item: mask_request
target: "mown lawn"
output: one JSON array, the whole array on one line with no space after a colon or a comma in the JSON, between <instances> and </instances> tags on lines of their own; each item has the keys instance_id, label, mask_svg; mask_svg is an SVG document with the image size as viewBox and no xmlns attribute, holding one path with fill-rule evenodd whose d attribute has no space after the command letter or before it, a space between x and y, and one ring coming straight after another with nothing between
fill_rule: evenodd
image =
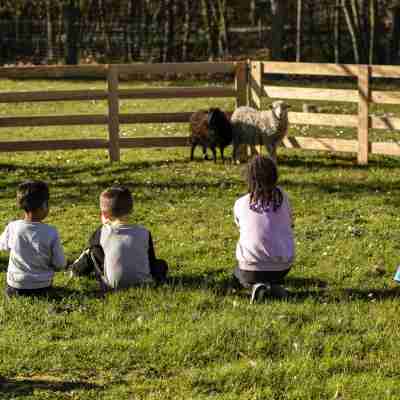
<instances>
[{"instance_id":1,"label":"mown lawn","mask_svg":"<svg viewBox=\"0 0 400 400\"><path fill-rule=\"evenodd\" d=\"M232 290L231 272L235 264L234 251L238 233L232 219L232 204L246 189L243 179L243 166L199 161L189 162L189 149L123 150L120 163L110 165L106 151L82 151L0 154L0 229L20 214L15 205L15 192L17 184L28 178L47 180L51 189L51 208L48 223L58 226L68 259L74 259L85 245L90 232L99 225L98 193L115 182L130 186L136 200L133 220L146 226L152 231L158 256L170 263L170 281L164 286L132 289L100 298L95 282L88 279L71 279L62 272L55 279L56 293L51 299L21 299L8 301L0 294L0 399L363 399L399 399L400 333L398 318L398 289L392 278L400 257L400 158L373 157L368 167L356 167L353 156L281 150L279 154L280 182L290 196L295 216L297 259L285 284L292 295L287 301L269 300L263 304L250 306L247 292ZM186 134L187 127L146 125L122 127L128 136ZM106 133L92 126L89 131L66 128L37 129L33 132L43 138L90 136L99 137ZM197 100L189 104L147 102L149 112L161 109L180 110L204 107L209 103ZM27 106L26 113L50 113L51 107L64 107L67 114L82 103L56 105ZM33 137L28 129L12 131L3 129L0 133L1 139ZM4 289L8 255L2 252L0 260L0 287ZM1 105L0 115L19 114L24 108ZM233 107L229 99L211 103ZM5 83L1 90L10 90L15 83ZM33 87L41 82L17 83ZM59 82L59 89L75 83ZM74 85L100 85L95 82Z\"/></svg>"}]
</instances>

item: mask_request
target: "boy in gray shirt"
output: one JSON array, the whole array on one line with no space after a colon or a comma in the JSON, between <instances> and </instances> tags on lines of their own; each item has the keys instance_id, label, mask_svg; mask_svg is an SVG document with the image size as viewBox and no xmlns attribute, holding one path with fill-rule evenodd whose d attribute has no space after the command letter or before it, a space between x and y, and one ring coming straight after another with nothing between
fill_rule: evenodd
<instances>
[{"instance_id":1,"label":"boy in gray shirt","mask_svg":"<svg viewBox=\"0 0 400 400\"><path fill-rule=\"evenodd\" d=\"M63 249L61 245L57 229L41 222L48 216L49 189L45 182L37 181L28 181L19 185L17 192L17 205L24 210L24 218L9 223L0 237L0 250L10 252L7 275L6 295L10 297L20 295L36 295L46 293L51 286L55 271L64 268L66 264Z\"/></svg>"},{"instance_id":2,"label":"boy in gray shirt","mask_svg":"<svg viewBox=\"0 0 400 400\"><path fill-rule=\"evenodd\" d=\"M100 282L103 290L112 289L120 289L152 281L161 282L165 281L168 268L167 263L163 260L156 259L151 234L147 229L140 225L129 224L130 215L133 208L133 201L131 193L126 187L115 186L101 193L100 200L101 218L103 225L93 233L89 241L89 249L85 250L71 267L73 275L87 274L93 271Z\"/></svg>"}]
</instances>

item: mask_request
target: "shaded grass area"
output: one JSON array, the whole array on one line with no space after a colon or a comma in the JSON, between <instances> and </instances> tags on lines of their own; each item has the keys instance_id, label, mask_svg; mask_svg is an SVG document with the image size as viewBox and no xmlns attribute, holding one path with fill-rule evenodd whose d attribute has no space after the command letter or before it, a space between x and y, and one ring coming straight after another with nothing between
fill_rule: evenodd
<instances>
[{"instance_id":1,"label":"shaded grass area","mask_svg":"<svg viewBox=\"0 0 400 400\"><path fill-rule=\"evenodd\" d=\"M79 254L90 233L98 224L97 196L103 188L115 182L127 184L135 194L135 210L133 219L152 230L158 255L170 263L171 273L168 283L159 287L135 288L100 299L96 282L89 279L72 279L60 272L56 277L54 294L47 299L0 301L0 369L2 398L106 399L137 398L212 398L223 399L262 398L305 399L328 398L398 398L397 372L399 368L397 306L399 290L392 280L399 253L398 211L400 159L373 158L368 168L355 166L353 158L282 150L279 154L281 184L288 192L294 209L297 250L296 262L285 284L292 294L287 301L268 300L265 304L250 306L247 292L235 288L230 275L235 264L234 251L238 234L232 220L232 202L246 190L242 177L242 166L198 161L190 163L188 150L155 150L124 150L121 163L110 165L103 151L43 152L40 158L32 154L1 155L0 213L3 226L18 214L14 204L16 184L30 177L44 179L51 184L51 208L48 222L58 226L67 255L71 259ZM4 252L0 259L1 283L4 287L7 258Z\"/></svg>"},{"instance_id":2,"label":"shaded grass area","mask_svg":"<svg viewBox=\"0 0 400 400\"><path fill-rule=\"evenodd\" d=\"M189 162L189 149L123 150L121 163L110 165L106 151L77 151L7 154L0 154L0 229L20 214L15 205L15 191L18 184L29 177L49 181L51 191L49 223L57 226L68 258L73 260L85 245L89 235L99 225L98 196L101 190L114 183L126 184L133 192L135 199L133 220L152 230L157 255L170 263L170 279L164 286L133 288L101 299L95 281L86 278L71 279L64 272L56 275L54 292L50 298L7 300L0 295L0 399L209 399L399 399L400 391L397 378L400 367L398 312L399 289L392 280L399 258L400 159L373 156L368 167L357 167L354 157L279 149L280 183L289 195L294 210L297 253L296 261L285 283L291 294L287 301L270 300L251 307L248 294L233 284L231 275L235 262L234 252L238 234L232 215L233 202L247 190L243 180L243 166L199 161ZM7 254L0 253L0 286L5 287ZM66 137L65 128L50 128L49 133L55 138ZM197 102L194 106L201 108L207 103ZM2 108L2 115L11 111Z\"/></svg>"}]
</instances>

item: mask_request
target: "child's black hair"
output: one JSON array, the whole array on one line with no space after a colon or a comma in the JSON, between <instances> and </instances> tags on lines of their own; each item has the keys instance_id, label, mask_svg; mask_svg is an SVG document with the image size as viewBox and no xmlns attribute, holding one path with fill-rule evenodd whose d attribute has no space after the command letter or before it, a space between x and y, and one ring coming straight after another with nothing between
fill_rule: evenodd
<instances>
[{"instance_id":1,"label":"child's black hair","mask_svg":"<svg viewBox=\"0 0 400 400\"><path fill-rule=\"evenodd\" d=\"M129 189L125 187L121 186L114 186L102 192L100 198L101 208L109 212L112 217L118 218L128 214L132 211L133 207L133 200L132 195Z\"/></svg>"},{"instance_id":2,"label":"child's black hair","mask_svg":"<svg viewBox=\"0 0 400 400\"><path fill-rule=\"evenodd\" d=\"M283 201L283 195L280 189L276 186L278 181L278 173L277 168L273 160L268 157L258 155L251 159L248 165L247 176L248 189L250 196L250 208L257 212L267 211L272 208L275 212L281 205Z\"/></svg>"},{"instance_id":3,"label":"child's black hair","mask_svg":"<svg viewBox=\"0 0 400 400\"><path fill-rule=\"evenodd\" d=\"M22 183L18 186L17 193L17 203L18 207L22 209L26 212L31 212L39 209L48 207L49 195L49 190L48 186L45 182L41 181L27 181Z\"/></svg>"}]
</instances>

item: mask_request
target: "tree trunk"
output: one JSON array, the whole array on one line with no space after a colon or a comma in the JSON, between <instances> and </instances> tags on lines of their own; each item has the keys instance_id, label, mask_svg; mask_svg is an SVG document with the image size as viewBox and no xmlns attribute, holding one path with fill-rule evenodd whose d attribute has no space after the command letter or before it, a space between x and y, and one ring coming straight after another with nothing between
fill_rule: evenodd
<instances>
[{"instance_id":1,"label":"tree trunk","mask_svg":"<svg viewBox=\"0 0 400 400\"><path fill-rule=\"evenodd\" d=\"M125 25L124 33L125 39L125 62L130 63L133 61L132 56L132 36L133 26L132 22L133 16L133 0L128 0L127 2L126 17L124 18L126 22L124 25Z\"/></svg>"},{"instance_id":2,"label":"tree trunk","mask_svg":"<svg viewBox=\"0 0 400 400\"><path fill-rule=\"evenodd\" d=\"M297 10L296 39L296 62L300 62L302 57L301 58L302 42L302 12L302 0L297 0Z\"/></svg>"},{"instance_id":3,"label":"tree trunk","mask_svg":"<svg viewBox=\"0 0 400 400\"><path fill-rule=\"evenodd\" d=\"M46 0L46 16L47 36L47 63L52 63L53 59L54 59L53 42L53 33L51 15L51 11L50 0Z\"/></svg>"},{"instance_id":4,"label":"tree trunk","mask_svg":"<svg viewBox=\"0 0 400 400\"><path fill-rule=\"evenodd\" d=\"M201 11L203 23L203 27L207 41L208 49L207 48L209 62L210 60L211 62L214 58L213 41L212 43L211 27L209 15L208 11L207 0L201 0Z\"/></svg>"},{"instance_id":5,"label":"tree trunk","mask_svg":"<svg viewBox=\"0 0 400 400\"><path fill-rule=\"evenodd\" d=\"M310 59L313 60L314 58L314 2L312 1L308 3L309 13L309 37L310 55Z\"/></svg>"},{"instance_id":6,"label":"tree trunk","mask_svg":"<svg viewBox=\"0 0 400 400\"><path fill-rule=\"evenodd\" d=\"M342 0L342 6L344 13L346 21L348 27L352 42L353 52L356 65L360 63L359 46L355 29L354 23L349 9L346 0Z\"/></svg>"},{"instance_id":7,"label":"tree trunk","mask_svg":"<svg viewBox=\"0 0 400 400\"><path fill-rule=\"evenodd\" d=\"M285 18L287 7L287 0L270 0L271 4L272 19L271 34L272 40L271 46L272 60L278 61L282 60L283 54L282 50L284 43L284 32Z\"/></svg>"},{"instance_id":8,"label":"tree trunk","mask_svg":"<svg viewBox=\"0 0 400 400\"><path fill-rule=\"evenodd\" d=\"M168 48L169 42L170 20L170 10L169 12L170 5L170 1L172 0L164 0L164 11L164 16L163 33L163 37L161 49L161 61L165 63L168 59Z\"/></svg>"},{"instance_id":9,"label":"tree trunk","mask_svg":"<svg viewBox=\"0 0 400 400\"><path fill-rule=\"evenodd\" d=\"M400 33L400 4L392 9L392 26L391 30L390 45L389 60L390 64L398 64L399 55Z\"/></svg>"},{"instance_id":10,"label":"tree trunk","mask_svg":"<svg viewBox=\"0 0 400 400\"><path fill-rule=\"evenodd\" d=\"M375 0L369 0L369 23L370 27L369 32L370 32L369 37L369 63L371 66L374 62L375 48L375 43L376 21L376 7Z\"/></svg>"},{"instance_id":11,"label":"tree trunk","mask_svg":"<svg viewBox=\"0 0 400 400\"><path fill-rule=\"evenodd\" d=\"M354 31L358 48L359 58L359 62L364 63L368 63L367 50L368 46L364 45L366 41L368 44L368 39L365 41L365 35L369 35L368 28L364 31L362 23L361 12L360 14L359 4L358 0L351 0L351 6L353 17ZM364 0L361 1L362 8L365 5ZM366 0L369 1L371 0Z\"/></svg>"},{"instance_id":12,"label":"tree trunk","mask_svg":"<svg viewBox=\"0 0 400 400\"><path fill-rule=\"evenodd\" d=\"M182 61L187 61L188 55L188 44L190 32L190 24L191 20L190 15L190 0L183 0L183 5L184 9L183 14L184 19L183 21L182 42L182 51L181 58L182 56Z\"/></svg>"},{"instance_id":13,"label":"tree trunk","mask_svg":"<svg viewBox=\"0 0 400 400\"><path fill-rule=\"evenodd\" d=\"M78 65L78 51L79 29L79 23L80 11L73 0L71 0L66 6L65 12L66 32L66 50L67 48L66 63L68 65Z\"/></svg>"},{"instance_id":14,"label":"tree trunk","mask_svg":"<svg viewBox=\"0 0 400 400\"><path fill-rule=\"evenodd\" d=\"M256 20L256 1L254 0L250 0L250 5L249 20L251 25L254 26L255 26Z\"/></svg>"},{"instance_id":15,"label":"tree trunk","mask_svg":"<svg viewBox=\"0 0 400 400\"><path fill-rule=\"evenodd\" d=\"M218 22L218 40L219 56L220 58L224 58L229 52L228 45L228 41L226 21L225 15L226 13L226 0L218 0L218 7L219 11Z\"/></svg>"},{"instance_id":16,"label":"tree trunk","mask_svg":"<svg viewBox=\"0 0 400 400\"><path fill-rule=\"evenodd\" d=\"M335 10L334 17L334 60L337 65L340 61L340 41L341 37L340 33L341 15L340 10L341 12L341 8L340 4L341 0L336 0Z\"/></svg>"}]
</instances>

